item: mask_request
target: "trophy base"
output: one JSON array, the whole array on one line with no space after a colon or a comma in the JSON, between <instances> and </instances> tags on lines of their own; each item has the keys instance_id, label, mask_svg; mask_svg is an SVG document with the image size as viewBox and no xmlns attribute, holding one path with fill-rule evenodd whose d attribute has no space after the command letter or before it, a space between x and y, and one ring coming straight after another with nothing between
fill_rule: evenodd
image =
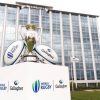
<instances>
[{"instance_id":1,"label":"trophy base","mask_svg":"<svg viewBox=\"0 0 100 100\"><path fill-rule=\"evenodd\" d=\"M24 62L38 62L38 59L36 55L24 55L23 58Z\"/></svg>"}]
</instances>

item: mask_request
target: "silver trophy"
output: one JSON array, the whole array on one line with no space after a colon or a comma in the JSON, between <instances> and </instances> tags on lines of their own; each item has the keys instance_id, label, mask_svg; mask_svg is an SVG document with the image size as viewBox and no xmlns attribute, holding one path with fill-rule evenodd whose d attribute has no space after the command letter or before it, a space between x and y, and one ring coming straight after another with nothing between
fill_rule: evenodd
<instances>
[{"instance_id":1,"label":"silver trophy","mask_svg":"<svg viewBox=\"0 0 100 100\"><path fill-rule=\"evenodd\" d=\"M24 41L26 45L26 49L25 53L23 57L24 61L38 62L37 61L37 57L34 51L32 50L35 48L36 44L39 39L39 27L38 29L35 25L31 24L28 24L24 26L21 26L21 31L20 32L21 36Z\"/></svg>"},{"instance_id":2,"label":"silver trophy","mask_svg":"<svg viewBox=\"0 0 100 100\"><path fill-rule=\"evenodd\" d=\"M39 44L41 39L40 40L41 36L41 32L40 29L42 28L38 28L34 25L32 24L28 24L24 26L22 26L20 27L19 32L22 38L22 40L19 40L12 43L7 49L4 55L4 62L6 65L10 65L15 64L20 62L24 62L22 61L27 62L27 61L30 62L36 62L48 64L57 64L58 60L58 57L55 51L51 48L45 45L43 45Z\"/></svg>"}]
</instances>

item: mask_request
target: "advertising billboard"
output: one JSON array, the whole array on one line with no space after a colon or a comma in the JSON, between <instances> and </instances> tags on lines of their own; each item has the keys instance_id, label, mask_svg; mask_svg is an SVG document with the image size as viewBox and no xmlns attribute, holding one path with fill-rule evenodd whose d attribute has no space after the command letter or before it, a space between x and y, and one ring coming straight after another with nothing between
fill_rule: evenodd
<instances>
[{"instance_id":1,"label":"advertising billboard","mask_svg":"<svg viewBox=\"0 0 100 100\"><path fill-rule=\"evenodd\" d=\"M2 98L2 100L8 100L8 99L12 100L16 100L20 99L25 100L59 100L70 100L70 94L69 81L69 77L68 68L64 66L53 65L37 63L29 62L23 62L25 63L21 63L13 65L0 68L0 98Z\"/></svg>"}]
</instances>

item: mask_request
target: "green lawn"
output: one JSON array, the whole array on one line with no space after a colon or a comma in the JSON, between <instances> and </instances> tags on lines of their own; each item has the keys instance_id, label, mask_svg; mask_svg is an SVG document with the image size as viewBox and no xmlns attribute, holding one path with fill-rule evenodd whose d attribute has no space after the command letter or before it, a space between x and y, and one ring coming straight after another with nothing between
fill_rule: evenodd
<instances>
[{"instance_id":1,"label":"green lawn","mask_svg":"<svg viewBox=\"0 0 100 100\"><path fill-rule=\"evenodd\" d=\"M71 97L72 99L70 100L100 100L100 91L75 91L71 93Z\"/></svg>"}]
</instances>

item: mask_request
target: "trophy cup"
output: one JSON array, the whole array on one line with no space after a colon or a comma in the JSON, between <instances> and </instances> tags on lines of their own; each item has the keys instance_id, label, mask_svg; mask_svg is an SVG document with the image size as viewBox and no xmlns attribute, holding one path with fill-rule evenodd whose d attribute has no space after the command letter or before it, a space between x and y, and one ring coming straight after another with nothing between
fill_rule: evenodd
<instances>
[{"instance_id":1,"label":"trophy cup","mask_svg":"<svg viewBox=\"0 0 100 100\"><path fill-rule=\"evenodd\" d=\"M42 28L38 28L34 25L32 24L28 24L24 26L22 26L20 27L19 32L22 38L22 40L19 40L12 43L7 49L4 55L4 61L6 65L10 65L15 64L19 62L27 61L32 62L36 62L48 64L57 64L58 60L58 57L55 51L51 48L45 45L37 44L41 41L39 41L40 39L41 33L40 29Z\"/></svg>"},{"instance_id":2,"label":"trophy cup","mask_svg":"<svg viewBox=\"0 0 100 100\"><path fill-rule=\"evenodd\" d=\"M37 45L37 44L39 41L40 35L41 37L39 30L41 28L37 28L35 25L31 24L27 24L26 26L21 26L21 31L20 33L23 40L26 46L25 52L22 58L22 63L23 61L34 62L39 62L43 63L56 64L58 61L58 57L55 51L51 48L47 46L43 45Z\"/></svg>"},{"instance_id":3,"label":"trophy cup","mask_svg":"<svg viewBox=\"0 0 100 100\"><path fill-rule=\"evenodd\" d=\"M24 41L26 45L26 51L23 57L24 59L24 61L35 62L37 62L37 57L35 53L36 52L33 52L34 47L35 49L36 43L39 37L39 33L38 30L39 30L35 25L31 24L27 24L26 26L21 26L21 33L20 31L21 36Z\"/></svg>"}]
</instances>

